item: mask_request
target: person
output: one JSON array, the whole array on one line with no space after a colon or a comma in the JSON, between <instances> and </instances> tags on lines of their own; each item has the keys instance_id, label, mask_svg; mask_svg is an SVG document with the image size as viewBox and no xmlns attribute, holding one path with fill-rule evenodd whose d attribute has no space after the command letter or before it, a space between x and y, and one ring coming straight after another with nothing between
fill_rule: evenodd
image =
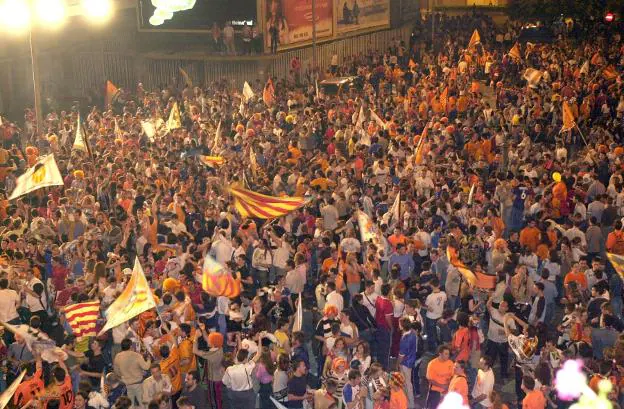
<instances>
[{"instance_id":1,"label":"person","mask_svg":"<svg viewBox=\"0 0 624 409\"><path fill-rule=\"evenodd\" d=\"M488 356L482 356L479 362L479 367L476 380L471 395L472 399L471 401L472 405L477 405L482 408L490 408L492 404L490 397L495 384L495 377L492 367L492 359Z\"/></svg>"},{"instance_id":2,"label":"person","mask_svg":"<svg viewBox=\"0 0 624 409\"><path fill-rule=\"evenodd\" d=\"M189 371L185 376L185 384L179 399L186 398L191 405L196 408L203 408L207 407L207 400L206 391L200 384L200 375L198 371Z\"/></svg>"},{"instance_id":3,"label":"person","mask_svg":"<svg viewBox=\"0 0 624 409\"><path fill-rule=\"evenodd\" d=\"M306 374L307 376L307 368L303 360L300 360L293 363L294 371L288 382L288 408L303 408L303 402L308 396Z\"/></svg>"},{"instance_id":4,"label":"person","mask_svg":"<svg viewBox=\"0 0 624 409\"><path fill-rule=\"evenodd\" d=\"M404 390L405 386L405 380L402 374L397 372L395 372L390 375L389 383L390 389L390 396L389 405L391 408L404 409L408 409L408 400Z\"/></svg>"},{"instance_id":5,"label":"person","mask_svg":"<svg viewBox=\"0 0 624 409\"><path fill-rule=\"evenodd\" d=\"M345 409L363 409L363 400L366 395L366 391L361 385L361 376L359 371L355 369L351 369L348 373L348 381L343 388L343 398L345 405Z\"/></svg>"},{"instance_id":6,"label":"person","mask_svg":"<svg viewBox=\"0 0 624 409\"><path fill-rule=\"evenodd\" d=\"M38 358L34 366L31 362L26 363L22 366L26 372L22 381L18 386L12 398L13 405L17 407L25 407L33 399L37 397L44 389L42 362L40 358Z\"/></svg>"},{"instance_id":7,"label":"person","mask_svg":"<svg viewBox=\"0 0 624 409\"><path fill-rule=\"evenodd\" d=\"M438 356L430 361L427 366L426 374L426 378L429 383L429 387L426 402L426 407L429 409L436 409L441 400L443 394L447 392L450 381L454 373L454 363L450 359L450 348L446 345L441 345L436 352Z\"/></svg>"},{"instance_id":8,"label":"person","mask_svg":"<svg viewBox=\"0 0 624 409\"><path fill-rule=\"evenodd\" d=\"M12 325L16 325L21 323L17 309L20 304L20 295L14 290L9 288L9 280L6 278L0 278L0 320ZM14 337L12 331L4 331L3 338L5 345L9 345L14 342Z\"/></svg>"},{"instance_id":9,"label":"person","mask_svg":"<svg viewBox=\"0 0 624 409\"><path fill-rule=\"evenodd\" d=\"M425 307L427 311L425 317L425 330L427 337L427 344L430 350L434 351L438 343L438 338L436 329L437 325L437 322L442 316L447 298L446 297L446 293L440 289L439 279L435 278L431 280L430 284L433 290L431 294L429 294L425 300Z\"/></svg>"},{"instance_id":10,"label":"person","mask_svg":"<svg viewBox=\"0 0 624 409\"><path fill-rule=\"evenodd\" d=\"M71 378L67 369L64 363L61 360L56 367L52 371L52 381L46 388L43 394L45 397L49 407L51 400L58 400L58 409L72 409L74 405L74 399L75 395L72 388Z\"/></svg>"},{"instance_id":11,"label":"person","mask_svg":"<svg viewBox=\"0 0 624 409\"><path fill-rule=\"evenodd\" d=\"M392 324L393 308L392 302L388 298L390 293L391 287L389 284L384 284L381 289L381 294L377 299L375 305L375 320L377 329L376 334L377 349L376 354L377 361L384 367L388 367L389 355L389 351L391 342L393 323Z\"/></svg>"},{"instance_id":12,"label":"person","mask_svg":"<svg viewBox=\"0 0 624 409\"><path fill-rule=\"evenodd\" d=\"M145 360L141 354L131 350L132 342L129 338L125 338L121 344L121 351L115 356L113 364L115 373L119 376L122 382L126 385L128 397L134 406L141 407L143 399L143 389L142 385L143 379L143 373L151 368L151 360Z\"/></svg>"},{"instance_id":13,"label":"person","mask_svg":"<svg viewBox=\"0 0 624 409\"><path fill-rule=\"evenodd\" d=\"M228 400L231 402L236 402L242 407L255 407L256 399L257 395L253 388L253 380L252 378L256 362L253 360L249 360L249 351L245 349L239 349L236 356L236 363L225 369L222 382L223 386L227 388Z\"/></svg>"},{"instance_id":14,"label":"person","mask_svg":"<svg viewBox=\"0 0 624 409\"><path fill-rule=\"evenodd\" d=\"M490 317L487 335L486 348L486 354L495 359L498 357L500 364L501 378L504 379L508 377L508 372L509 348L507 340L507 335L505 329L504 318L508 311L508 305L507 301L502 301L499 305L497 309L493 307L493 301L490 296L487 303L487 307ZM510 329L515 329L515 325L512 321L509 325Z\"/></svg>"},{"instance_id":15,"label":"person","mask_svg":"<svg viewBox=\"0 0 624 409\"><path fill-rule=\"evenodd\" d=\"M454 374L449 384L448 391L449 393L452 392L456 393L462 396L463 404L467 406L469 405L468 390L468 384L464 367L465 363L462 361L456 361L454 367Z\"/></svg>"},{"instance_id":16,"label":"person","mask_svg":"<svg viewBox=\"0 0 624 409\"><path fill-rule=\"evenodd\" d=\"M413 372L418 356L418 337L415 330L416 327L420 327L420 324L411 322L409 318L402 318L400 321L400 326L402 333L400 344L398 360L400 364L400 372L405 380L405 386L408 403L408 408L415 408L414 391L412 384Z\"/></svg>"},{"instance_id":17,"label":"person","mask_svg":"<svg viewBox=\"0 0 624 409\"><path fill-rule=\"evenodd\" d=\"M547 402L542 391L538 389L535 389L535 379L529 376L524 376L522 379L522 384L521 388L526 395L522 401L522 409L545 409Z\"/></svg>"},{"instance_id":18,"label":"person","mask_svg":"<svg viewBox=\"0 0 624 409\"><path fill-rule=\"evenodd\" d=\"M222 401L223 385L222 381L224 374L223 361L224 357L223 346L223 336L216 331L206 335L206 330L205 325L200 324L199 329L195 335L196 338L193 344L193 353L204 360L205 360L204 375L207 381L208 395L208 400L211 406L217 409L221 409ZM202 337L207 341L208 351L199 349L199 338Z\"/></svg>"},{"instance_id":19,"label":"person","mask_svg":"<svg viewBox=\"0 0 624 409\"><path fill-rule=\"evenodd\" d=\"M149 404L158 394L164 393L170 395L172 391L171 381L168 375L162 373L159 363L152 363L150 370L151 376L144 380L142 386L143 391L142 398L143 405Z\"/></svg>"}]
</instances>

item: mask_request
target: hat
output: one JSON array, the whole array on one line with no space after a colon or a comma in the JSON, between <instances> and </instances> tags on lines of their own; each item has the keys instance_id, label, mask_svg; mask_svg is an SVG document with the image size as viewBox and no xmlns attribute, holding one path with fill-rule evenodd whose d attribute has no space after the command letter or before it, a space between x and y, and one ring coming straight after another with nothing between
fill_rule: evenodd
<instances>
[{"instance_id":1,"label":"hat","mask_svg":"<svg viewBox=\"0 0 624 409\"><path fill-rule=\"evenodd\" d=\"M403 388L403 387L405 383L405 379L403 375L401 373L397 372L393 372L390 376L389 383L392 386L394 386L398 388Z\"/></svg>"}]
</instances>

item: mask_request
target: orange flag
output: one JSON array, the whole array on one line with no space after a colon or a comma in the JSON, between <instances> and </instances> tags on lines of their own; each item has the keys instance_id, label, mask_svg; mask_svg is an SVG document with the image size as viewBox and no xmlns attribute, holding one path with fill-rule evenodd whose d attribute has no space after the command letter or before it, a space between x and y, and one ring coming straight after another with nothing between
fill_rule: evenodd
<instances>
[{"instance_id":1,"label":"orange flag","mask_svg":"<svg viewBox=\"0 0 624 409\"><path fill-rule=\"evenodd\" d=\"M446 250L447 258L450 264L456 268L462 274L463 278L467 281L470 286L475 286L477 279L475 275L459 258L457 249L449 244L448 243Z\"/></svg>"},{"instance_id":2,"label":"orange flag","mask_svg":"<svg viewBox=\"0 0 624 409\"><path fill-rule=\"evenodd\" d=\"M110 106L113 100L117 94L118 94L119 90L110 80L107 80L106 85L106 90L105 103L106 107Z\"/></svg>"},{"instance_id":3,"label":"orange flag","mask_svg":"<svg viewBox=\"0 0 624 409\"><path fill-rule=\"evenodd\" d=\"M471 93L479 93L480 91L480 85L479 81L472 81L471 86Z\"/></svg>"},{"instance_id":4,"label":"orange flag","mask_svg":"<svg viewBox=\"0 0 624 409\"><path fill-rule=\"evenodd\" d=\"M423 159L423 147L425 139L427 138L429 123L425 126L425 129L423 130L417 145L416 148L415 158L415 162L418 166L422 163Z\"/></svg>"},{"instance_id":5,"label":"orange flag","mask_svg":"<svg viewBox=\"0 0 624 409\"><path fill-rule=\"evenodd\" d=\"M608 65L610 66L605 67L602 74L604 78L608 80L612 80L617 79L618 75L617 71L613 65Z\"/></svg>"},{"instance_id":6,"label":"orange flag","mask_svg":"<svg viewBox=\"0 0 624 409\"><path fill-rule=\"evenodd\" d=\"M475 29L471 37L467 48L469 49L475 46L476 45L481 43L481 41L479 33L477 29Z\"/></svg>"},{"instance_id":7,"label":"orange flag","mask_svg":"<svg viewBox=\"0 0 624 409\"><path fill-rule=\"evenodd\" d=\"M514 60L518 61L522 60L522 59L518 43L516 43L510 50L508 54L509 54L510 58L511 56Z\"/></svg>"},{"instance_id":8,"label":"orange flag","mask_svg":"<svg viewBox=\"0 0 624 409\"><path fill-rule=\"evenodd\" d=\"M443 91L440 96L440 99L439 99L442 109L442 110L446 112L448 105L448 85Z\"/></svg>"},{"instance_id":9,"label":"orange flag","mask_svg":"<svg viewBox=\"0 0 624 409\"><path fill-rule=\"evenodd\" d=\"M410 58L409 63L408 65L410 69L414 68L418 65L413 61L414 60Z\"/></svg>"},{"instance_id":10,"label":"orange flag","mask_svg":"<svg viewBox=\"0 0 624 409\"><path fill-rule=\"evenodd\" d=\"M202 270L202 289L210 295L216 297L222 296L230 298L235 298L241 293L241 284L240 279L236 278L219 263L207 254L204 259L204 264Z\"/></svg>"},{"instance_id":11,"label":"orange flag","mask_svg":"<svg viewBox=\"0 0 624 409\"><path fill-rule=\"evenodd\" d=\"M275 92L272 80L273 79L269 78L264 88L263 93L263 100L267 106L271 106L273 104L274 100L274 92Z\"/></svg>"},{"instance_id":12,"label":"orange flag","mask_svg":"<svg viewBox=\"0 0 624 409\"><path fill-rule=\"evenodd\" d=\"M570 106L566 101L564 101L562 106L563 116L563 125L560 132L572 130L576 125L572 111L571 107Z\"/></svg>"}]
</instances>

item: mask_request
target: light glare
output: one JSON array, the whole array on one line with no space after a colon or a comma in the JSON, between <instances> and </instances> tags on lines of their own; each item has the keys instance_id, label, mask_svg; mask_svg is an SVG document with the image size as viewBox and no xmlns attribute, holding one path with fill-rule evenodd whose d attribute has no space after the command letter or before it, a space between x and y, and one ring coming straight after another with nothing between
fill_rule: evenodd
<instances>
[{"instance_id":1,"label":"light glare","mask_svg":"<svg viewBox=\"0 0 624 409\"><path fill-rule=\"evenodd\" d=\"M4 0L0 5L0 21L2 25L10 31L20 31L24 30L29 26L31 17L29 8L25 0Z\"/></svg>"},{"instance_id":2,"label":"light glare","mask_svg":"<svg viewBox=\"0 0 624 409\"><path fill-rule=\"evenodd\" d=\"M112 5L110 0L83 0L83 4L84 14L88 17L90 17L98 22L106 20L111 17L112 11Z\"/></svg>"},{"instance_id":3,"label":"light glare","mask_svg":"<svg viewBox=\"0 0 624 409\"><path fill-rule=\"evenodd\" d=\"M161 18L156 17L155 15L150 17L149 22L152 26L158 26L163 24L164 22L165 21Z\"/></svg>"},{"instance_id":4,"label":"light glare","mask_svg":"<svg viewBox=\"0 0 624 409\"><path fill-rule=\"evenodd\" d=\"M42 22L48 24L57 25L63 22L66 16L65 10L65 6L62 0L36 0L35 4L35 8L37 15L38 19Z\"/></svg>"}]
</instances>

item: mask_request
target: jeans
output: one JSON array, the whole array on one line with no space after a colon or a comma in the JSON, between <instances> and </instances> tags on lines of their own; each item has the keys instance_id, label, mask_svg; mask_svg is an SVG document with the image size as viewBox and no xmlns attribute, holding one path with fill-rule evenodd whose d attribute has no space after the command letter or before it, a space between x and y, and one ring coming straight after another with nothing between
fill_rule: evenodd
<instances>
[{"instance_id":1,"label":"jeans","mask_svg":"<svg viewBox=\"0 0 624 409\"><path fill-rule=\"evenodd\" d=\"M354 296L360 292L360 288L361 284L360 282L356 283L347 284L347 288L349 293L350 299Z\"/></svg>"},{"instance_id":2,"label":"jeans","mask_svg":"<svg viewBox=\"0 0 624 409\"><path fill-rule=\"evenodd\" d=\"M425 316L425 333L427 337L427 346L430 351L435 351L438 343L437 340L437 319L431 319Z\"/></svg>"},{"instance_id":3,"label":"jeans","mask_svg":"<svg viewBox=\"0 0 624 409\"><path fill-rule=\"evenodd\" d=\"M414 395L414 389L412 383L412 373L413 369L400 364L400 372L403 376L405 380L404 388L408 399L408 408L415 408Z\"/></svg>"},{"instance_id":4,"label":"jeans","mask_svg":"<svg viewBox=\"0 0 624 409\"><path fill-rule=\"evenodd\" d=\"M260 409L273 409L274 406L270 398L272 391L272 383L268 383L264 384L260 383L259 396Z\"/></svg>"},{"instance_id":5,"label":"jeans","mask_svg":"<svg viewBox=\"0 0 624 409\"><path fill-rule=\"evenodd\" d=\"M492 341L488 339L486 345L486 355L490 356L494 363L497 356L498 356L500 360L501 374L502 379L508 377L508 369L509 355L508 342L500 343Z\"/></svg>"},{"instance_id":6,"label":"jeans","mask_svg":"<svg viewBox=\"0 0 624 409\"><path fill-rule=\"evenodd\" d=\"M388 369L390 347L391 345L391 336L392 334L390 329L386 328L379 327L376 333L377 349L375 350L377 361L381 364L384 369Z\"/></svg>"},{"instance_id":7,"label":"jeans","mask_svg":"<svg viewBox=\"0 0 624 409\"><path fill-rule=\"evenodd\" d=\"M459 297L457 296L450 296L449 294L447 302L447 308L451 310L455 310L459 308L460 306Z\"/></svg>"}]
</instances>

